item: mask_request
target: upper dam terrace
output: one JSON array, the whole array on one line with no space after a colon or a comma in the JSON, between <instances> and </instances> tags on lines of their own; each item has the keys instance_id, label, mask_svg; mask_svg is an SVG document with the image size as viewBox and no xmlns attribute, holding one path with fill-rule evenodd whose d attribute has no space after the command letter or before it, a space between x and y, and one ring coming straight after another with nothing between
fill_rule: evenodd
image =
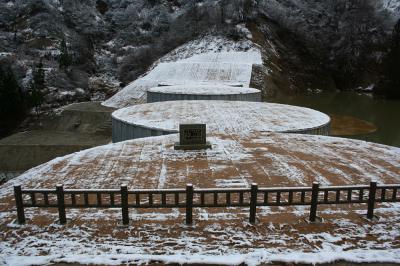
<instances>
[{"instance_id":1,"label":"upper dam terrace","mask_svg":"<svg viewBox=\"0 0 400 266\"><path fill-rule=\"evenodd\" d=\"M329 116L317 111L311 109L286 105L267 103L240 101L193 100L187 100L185 101L168 101L136 105L129 107L120 109L112 113L113 128L112 133L114 142L137 138L164 135L178 132L179 124L189 123L196 124L200 123L207 124L207 133L223 133L245 135L251 132L282 132L329 135L330 120Z\"/></svg>"}]
</instances>

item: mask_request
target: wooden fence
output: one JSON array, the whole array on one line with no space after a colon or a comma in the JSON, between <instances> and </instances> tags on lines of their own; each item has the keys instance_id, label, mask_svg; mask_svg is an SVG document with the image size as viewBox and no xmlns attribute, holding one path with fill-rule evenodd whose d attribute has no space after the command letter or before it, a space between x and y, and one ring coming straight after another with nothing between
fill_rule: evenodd
<instances>
[{"instance_id":1,"label":"wooden fence","mask_svg":"<svg viewBox=\"0 0 400 266\"><path fill-rule=\"evenodd\" d=\"M250 188L230 188L198 189L189 184L183 189L146 189L128 190L127 186L123 185L118 189L98 189L94 190L64 189L62 185L57 185L55 189L21 189L21 186L15 186L14 191L19 224L25 224L24 208L32 207L49 208L58 208L60 224L66 224L66 208L120 208L122 212L122 224L129 225L129 208L186 208L186 224L193 224L193 208L250 207L249 223L256 223L256 210L258 206L287 206L310 205L309 221L315 222L317 218L317 206L324 204L367 204L367 218L372 219L374 215L374 205L378 202L400 202L400 184L390 185L379 185L375 182L370 182L370 185L344 186L332 186L320 187L319 183L313 183L312 187L293 187L259 188L257 184L252 184Z\"/></svg>"}]
</instances>

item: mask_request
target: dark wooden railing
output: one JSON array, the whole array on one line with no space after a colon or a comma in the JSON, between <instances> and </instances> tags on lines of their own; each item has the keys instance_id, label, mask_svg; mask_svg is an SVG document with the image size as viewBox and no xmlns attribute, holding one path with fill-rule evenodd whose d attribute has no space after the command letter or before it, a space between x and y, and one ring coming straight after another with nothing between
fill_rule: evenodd
<instances>
[{"instance_id":1,"label":"dark wooden railing","mask_svg":"<svg viewBox=\"0 0 400 266\"><path fill-rule=\"evenodd\" d=\"M57 185L55 189L21 189L21 185L14 187L18 223L25 224L24 208L34 207L51 208L58 208L59 216L59 223L66 224L66 208L120 208L122 212L122 221L124 225L129 224L129 208L186 208L186 224L193 224L193 208L250 207L249 222L256 223L256 211L258 206L285 206L310 205L309 221L315 222L317 218L317 206L325 204L367 204L367 218L372 219L374 215L374 205L378 202L400 202L400 184L390 185L379 185L375 182L370 182L370 185L344 186L332 186L320 187L318 183L313 183L312 187L292 187L258 188L257 184L252 184L250 188L232 188L196 189L189 183L185 189L146 189L128 190L127 186L123 185L118 189L98 189L94 190L64 189L62 185Z\"/></svg>"}]
</instances>

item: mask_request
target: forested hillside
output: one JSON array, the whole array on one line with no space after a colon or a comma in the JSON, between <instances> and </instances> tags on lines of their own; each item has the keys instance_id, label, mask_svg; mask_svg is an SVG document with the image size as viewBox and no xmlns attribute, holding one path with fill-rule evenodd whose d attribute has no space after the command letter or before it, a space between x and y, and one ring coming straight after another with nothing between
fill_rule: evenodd
<instances>
[{"instance_id":1,"label":"forested hillside","mask_svg":"<svg viewBox=\"0 0 400 266\"><path fill-rule=\"evenodd\" d=\"M265 76L259 86L269 86L272 94L280 90L294 93L303 90L351 90L369 87L376 93L388 97L399 97L400 56L399 39L399 0L351 0L329 1L305 0L91 0L84 1L74 0L0 0L0 57L2 72L15 77L16 85L5 88L4 81L0 82L1 90L0 105L8 110L2 110L2 118L38 111L49 110L71 102L89 100L104 100L145 72L152 63L175 48L187 42L209 35L226 37L234 41L247 39L259 45L263 54L264 66L275 73L260 69ZM33 86L35 73L42 60L44 85ZM39 88L39 99L32 101L32 88Z\"/></svg>"}]
</instances>

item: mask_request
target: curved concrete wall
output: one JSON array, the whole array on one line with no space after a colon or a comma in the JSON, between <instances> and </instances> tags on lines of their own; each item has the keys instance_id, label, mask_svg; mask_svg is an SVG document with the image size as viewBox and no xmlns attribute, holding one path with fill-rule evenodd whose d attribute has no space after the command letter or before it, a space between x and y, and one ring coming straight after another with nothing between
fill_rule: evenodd
<instances>
[{"instance_id":1,"label":"curved concrete wall","mask_svg":"<svg viewBox=\"0 0 400 266\"><path fill-rule=\"evenodd\" d=\"M153 129L145 127L139 125L131 124L119 120L112 117L112 139L113 143L127 140L147 137L156 136L166 135L176 133L179 131L166 131L158 129Z\"/></svg>"},{"instance_id":2,"label":"curved concrete wall","mask_svg":"<svg viewBox=\"0 0 400 266\"><path fill-rule=\"evenodd\" d=\"M112 140L114 143L127 140L154 136L158 136L172 134L179 132L177 131L168 131L157 129L153 129L145 127L140 125L130 124L126 122L121 121L113 117L112 124ZM284 133L302 134L319 135L324 135L328 136L330 129L330 122L322 126L308 129L304 129L293 131L281 132Z\"/></svg>"},{"instance_id":3,"label":"curved concrete wall","mask_svg":"<svg viewBox=\"0 0 400 266\"><path fill-rule=\"evenodd\" d=\"M238 101L246 101L261 102L261 92L253 93L234 94L220 95L195 94L185 94L167 93L155 92L147 91L147 101L148 103L168 101L185 100L215 100Z\"/></svg>"},{"instance_id":4,"label":"curved concrete wall","mask_svg":"<svg viewBox=\"0 0 400 266\"><path fill-rule=\"evenodd\" d=\"M326 124L318 127L308 129L291 131L285 131L281 133L305 134L314 135L320 135L329 136L330 132L331 123L330 122Z\"/></svg>"}]
</instances>

